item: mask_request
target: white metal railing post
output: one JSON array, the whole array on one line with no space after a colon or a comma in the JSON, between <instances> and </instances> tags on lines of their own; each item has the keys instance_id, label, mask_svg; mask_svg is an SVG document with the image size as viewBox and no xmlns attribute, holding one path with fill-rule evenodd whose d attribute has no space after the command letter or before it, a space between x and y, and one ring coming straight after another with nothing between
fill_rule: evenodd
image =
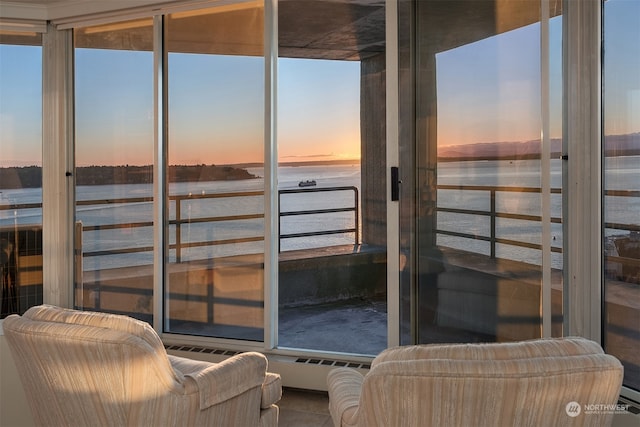
<instances>
[{"instance_id":1,"label":"white metal railing post","mask_svg":"<svg viewBox=\"0 0 640 427\"><path fill-rule=\"evenodd\" d=\"M492 189L490 192L490 252L490 256L492 259L496 258L496 197L496 190Z\"/></svg>"}]
</instances>

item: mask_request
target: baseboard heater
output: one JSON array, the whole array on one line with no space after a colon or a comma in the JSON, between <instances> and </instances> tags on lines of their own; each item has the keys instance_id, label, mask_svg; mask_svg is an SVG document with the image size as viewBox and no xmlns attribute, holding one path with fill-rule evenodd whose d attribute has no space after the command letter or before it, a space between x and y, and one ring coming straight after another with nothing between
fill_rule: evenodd
<instances>
[{"instance_id":1,"label":"baseboard heater","mask_svg":"<svg viewBox=\"0 0 640 427\"><path fill-rule=\"evenodd\" d=\"M310 365L315 365L329 367L346 367L358 369L370 369L370 363L349 361L336 359L322 358L298 357L292 362L296 363ZM205 347L182 345L165 345L166 350L190 352L226 356L233 356L242 353L242 351L225 350Z\"/></svg>"}]
</instances>

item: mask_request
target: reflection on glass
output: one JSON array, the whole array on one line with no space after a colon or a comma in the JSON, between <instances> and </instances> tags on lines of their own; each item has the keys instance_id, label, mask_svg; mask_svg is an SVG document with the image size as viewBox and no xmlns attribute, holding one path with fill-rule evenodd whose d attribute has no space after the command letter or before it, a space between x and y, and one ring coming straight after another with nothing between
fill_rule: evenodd
<instances>
[{"instance_id":1,"label":"reflection on glass","mask_svg":"<svg viewBox=\"0 0 640 427\"><path fill-rule=\"evenodd\" d=\"M410 336L403 336L404 341L434 342L512 341L540 337L542 333L541 305L543 273L542 256L543 242L551 243L551 271L553 335L561 335L562 280L561 177L560 161L562 124L553 113L560 111L561 29L560 10L551 10L549 25L551 45L548 52L541 46L541 28L539 2L519 2L517 17L505 3L496 10L494 2L454 2L418 1L417 112L416 159L417 165L416 190L417 196L415 245L412 249L415 262L414 282L403 282L403 300L413 300L412 306L403 306L403 322L412 321L416 326ZM543 233L542 218L542 146L542 111L552 111L548 135L552 159L549 172L552 191L550 198L551 233ZM543 81L549 79L552 94L548 105L542 105ZM550 70L541 70L541 55L548 55Z\"/></svg>"},{"instance_id":2,"label":"reflection on glass","mask_svg":"<svg viewBox=\"0 0 640 427\"><path fill-rule=\"evenodd\" d=\"M605 131L604 146L604 252L605 306L604 339L606 351L618 357L624 365L624 385L640 391L640 356L638 352L640 332L640 155L640 59L640 2L612 0L604 4L604 127Z\"/></svg>"},{"instance_id":3,"label":"reflection on glass","mask_svg":"<svg viewBox=\"0 0 640 427\"><path fill-rule=\"evenodd\" d=\"M18 33L7 33L0 31L0 136L0 319L14 313L21 314L32 306L41 304L43 300L42 279L42 84L42 58L41 37L37 35L22 35Z\"/></svg>"},{"instance_id":4,"label":"reflection on glass","mask_svg":"<svg viewBox=\"0 0 640 427\"><path fill-rule=\"evenodd\" d=\"M264 83L263 8L259 1L197 11L171 14L167 19L168 56L169 146L168 169L169 191L169 278L164 290L168 332L259 341L263 341L264 259Z\"/></svg>"},{"instance_id":5,"label":"reflection on glass","mask_svg":"<svg viewBox=\"0 0 640 427\"><path fill-rule=\"evenodd\" d=\"M121 313L152 322L153 256L153 84L152 19L140 20L78 29L74 30L75 46L76 215L76 273L75 306L85 309Z\"/></svg>"},{"instance_id":6,"label":"reflection on glass","mask_svg":"<svg viewBox=\"0 0 640 427\"><path fill-rule=\"evenodd\" d=\"M280 347L376 355L387 346L386 291L386 201L384 63L384 6L379 4L358 5L336 2L306 2L302 8L299 2L281 2L279 6L278 129L280 231L278 343ZM313 22L314 25L300 26L298 22Z\"/></svg>"}]
</instances>

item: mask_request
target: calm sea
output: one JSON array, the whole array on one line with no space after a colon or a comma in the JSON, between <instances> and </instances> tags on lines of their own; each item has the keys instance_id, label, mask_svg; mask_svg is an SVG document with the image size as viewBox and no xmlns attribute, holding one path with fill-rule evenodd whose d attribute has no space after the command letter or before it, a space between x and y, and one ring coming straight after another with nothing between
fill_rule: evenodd
<instances>
[{"instance_id":1,"label":"calm sea","mask_svg":"<svg viewBox=\"0 0 640 427\"><path fill-rule=\"evenodd\" d=\"M264 212L263 197L240 197L206 198L210 195L263 190L263 179L238 181L225 181L171 184L169 194L184 197L169 204L170 218L184 221L178 234L176 225L169 226L170 244L182 243L179 253L174 249L169 252L172 261L179 255L182 260L204 259L241 253L262 253L263 241L223 244L219 242L235 239L249 239L263 235L264 220L260 218L207 222L205 218L260 214ZM77 207L77 218L85 227L109 224L127 224L121 228L83 232L83 252L152 247L153 243L152 228L143 224L153 219L152 203L97 204ZM438 170L438 183L460 185L541 187L539 161L524 160L520 161L483 161L442 163ZM316 188L350 186L360 188L360 165L282 167L279 171L279 189L297 189L299 181L316 180ZM280 224L281 234L301 233L354 227L354 215L351 211L329 214L282 216ZM281 212L293 212L308 209L346 208L354 205L354 194L351 190L334 192L282 195L280 200ZM605 176L607 189L640 189L640 156L606 158L607 172ZM105 200L152 196L152 186L140 185L79 186L76 190L78 200ZM438 227L443 230L461 231L482 236L491 236L490 220L486 216L446 213L438 213ZM490 211L489 191L438 190L438 207L450 207ZM537 222L497 218L495 233L497 237L541 244L542 226ZM499 192L496 196L496 211L540 216L540 194ZM640 225L640 198L605 197L605 221ZM84 257L84 270L148 264L152 262L152 252L144 251L131 254ZM281 239L282 251L354 243L354 233ZM41 223L41 209L0 210L0 227ZM0 204L37 203L41 201L41 189L1 190ZM542 263L540 251L497 244L497 256L538 264ZM438 244L488 254L489 242L439 235ZM560 160L552 162L551 186L558 189L561 185ZM562 195L551 195L551 216L560 218L562 213ZM551 245L561 248L562 234L561 224L551 224ZM553 254L552 264L561 268L561 254ZM261 167L248 170L258 176L264 176ZM613 230L607 230L607 236L629 233Z\"/></svg>"}]
</instances>

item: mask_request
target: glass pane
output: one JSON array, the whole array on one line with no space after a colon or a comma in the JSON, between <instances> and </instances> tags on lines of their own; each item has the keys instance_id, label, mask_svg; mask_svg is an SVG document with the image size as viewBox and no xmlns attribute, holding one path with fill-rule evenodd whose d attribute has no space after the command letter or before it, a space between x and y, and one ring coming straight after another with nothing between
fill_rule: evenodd
<instances>
[{"instance_id":1,"label":"glass pane","mask_svg":"<svg viewBox=\"0 0 640 427\"><path fill-rule=\"evenodd\" d=\"M280 234L279 275L279 319L278 344L282 347L364 354L377 354L387 346L386 291L386 191L384 6L379 4L348 4L336 2L281 2L279 6L278 127ZM301 26L300 21L314 24Z\"/></svg>"},{"instance_id":2,"label":"glass pane","mask_svg":"<svg viewBox=\"0 0 640 427\"><path fill-rule=\"evenodd\" d=\"M42 57L41 36L36 34L0 32L0 119L0 319L14 313L23 314L29 307L43 303L42 252Z\"/></svg>"},{"instance_id":3,"label":"glass pane","mask_svg":"<svg viewBox=\"0 0 640 427\"><path fill-rule=\"evenodd\" d=\"M604 168L604 278L605 304L604 339L606 351L620 359L624 366L624 386L640 390L640 285L640 2L611 0L604 3L604 127L605 131L603 164Z\"/></svg>"},{"instance_id":4,"label":"glass pane","mask_svg":"<svg viewBox=\"0 0 640 427\"><path fill-rule=\"evenodd\" d=\"M562 272L561 139L561 10L552 8L549 21L550 47L541 46L540 2L536 1L497 4L492 1L460 2L422 1L416 3L417 24L416 29L416 134L401 133L401 170L414 169L415 175L403 172L402 198L415 198L415 207L410 203L401 204L401 248L408 261L401 279L402 304L403 343L432 342L512 341L540 337L542 333L542 303L543 271L550 271L552 335L561 335ZM549 231L543 231L543 197L548 198ZM551 159L542 160L543 142L550 147ZM544 191L542 173L548 173L551 189ZM410 45L400 47L402 66L411 65L402 52ZM552 245L543 266L543 243ZM549 68L541 70L542 54L549 59ZM407 87L413 84L401 74L401 84ZM543 104L543 93L550 93L548 103Z\"/></svg>"},{"instance_id":5,"label":"glass pane","mask_svg":"<svg viewBox=\"0 0 640 427\"><path fill-rule=\"evenodd\" d=\"M168 15L169 77L169 155L168 164L169 192L169 280L165 287L166 329L170 332L259 341L263 341L264 271L264 182L263 177L264 141L264 87L263 8L260 3L251 2L198 11Z\"/></svg>"},{"instance_id":6,"label":"glass pane","mask_svg":"<svg viewBox=\"0 0 640 427\"><path fill-rule=\"evenodd\" d=\"M153 176L154 130L152 24L151 18L77 29L74 33L75 46L76 216L76 253L81 254L76 260L77 283L75 293L75 305L80 308L126 314L150 322L153 315Z\"/></svg>"}]
</instances>

